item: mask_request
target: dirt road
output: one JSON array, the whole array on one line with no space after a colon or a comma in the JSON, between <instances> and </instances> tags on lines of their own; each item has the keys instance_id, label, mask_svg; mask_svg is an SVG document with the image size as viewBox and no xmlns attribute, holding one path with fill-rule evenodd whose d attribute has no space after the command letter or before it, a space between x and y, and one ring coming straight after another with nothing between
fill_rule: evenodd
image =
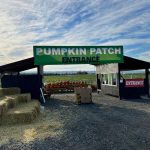
<instances>
[{"instance_id":1,"label":"dirt road","mask_svg":"<svg viewBox=\"0 0 150 150\"><path fill-rule=\"evenodd\" d=\"M55 150L55 149L62 150L124 150L128 149L129 150L149 150L150 148L150 100L132 100L128 101L122 100L121 101L116 98L108 96L102 96L95 93L93 95L93 104L77 105L73 103L74 98L73 94L66 94L52 95L51 99L47 101L45 108L45 112L42 114L41 118L32 125L17 125L16 134L24 137L20 138L13 138L12 134L11 138L6 136L3 132L4 137L10 139L5 143L1 145L0 149L24 149ZM24 140L25 138L22 133L26 131L29 130L30 133L27 138L29 140ZM13 127L11 127L13 133ZM0 135L2 135L1 132L0 130Z\"/></svg>"}]
</instances>

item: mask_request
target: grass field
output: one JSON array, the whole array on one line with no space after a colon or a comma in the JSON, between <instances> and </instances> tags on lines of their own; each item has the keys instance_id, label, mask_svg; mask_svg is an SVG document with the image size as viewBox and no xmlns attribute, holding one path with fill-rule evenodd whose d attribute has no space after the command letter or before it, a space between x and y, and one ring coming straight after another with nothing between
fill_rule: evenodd
<instances>
[{"instance_id":1,"label":"grass field","mask_svg":"<svg viewBox=\"0 0 150 150\"><path fill-rule=\"evenodd\" d=\"M89 84L96 84L96 74L82 74L78 75L80 74L76 74L74 75L54 75L44 76L44 83L56 82L63 81L84 81ZM145 78L144 74L140 74L142 73L138 74L124 74L122 75L124 79L137 78ZM149 81L150 79L150 74L149 76Z\"/></svg>"},{"instance_id":2,"label":"grass field","mask_svg":"<svg viewBox=\"0 0 150 150\"><path fill-rule=\"evenodd\" d=\"M141 73L135 73L137 74L133 73L135 74L122 74L122 75L124 79L137 78L145 78L145 74ZM150 77L150 76L149 75L149 77Z\"/></svg>"},{"instance_id":3,"label":"grass field","mask_svg":"<svg viewBox=\"0 0 150 150\"><path fill-rule=\"evenodd\" d=\"M81 74L79 75L54 75L44 76L44 81L43 79L44 83L54 82L65 81L85 81L87 83L92 84L96 84L96 75L94 74Z\"/></svg>"}]
</instances>

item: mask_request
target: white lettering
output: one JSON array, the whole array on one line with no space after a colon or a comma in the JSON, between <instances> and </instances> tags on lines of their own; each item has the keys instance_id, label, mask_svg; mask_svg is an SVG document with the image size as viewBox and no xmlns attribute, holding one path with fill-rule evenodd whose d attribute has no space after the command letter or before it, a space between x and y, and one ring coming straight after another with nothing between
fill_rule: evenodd
<instances>
[{"instance_id":1,"label":"white lettering","mask_svg":"<svg viewBox=\"0 0 150 150\"><path fill-rule=\"evenodd\" d=\"M86 48L79 48L80 54L81 55L86 55Z\"/></svg>"},{"instance_id":2,"label":"white lettering","mask_svg":"<svg viewBox=\"0 0 150 150\"><path fill-rule=\"evenodd\" d=\"M61 48L61 53L63 56L66 52L67 54L67 48Z\"/></svg>"},{"instance_id":3,"label":"white lettering","mask_svg":"<svg viewBox=\"0 0 150 150\"><path fill-rule=\"evenodd\" d=\"M96 52L96 49L94 48L90 48L90 53L91 55Z\"/></svg>"},{"instance_id":4,"label":"white lettering","mask_svg":"<svg viewBox=\"0 0 150 150\"><path fill-rule=\"evenodd\" d=\"M36 55L41 55L42 51L43 52L42 48L36 48Z\"/></svg>"},{"instance_id":5,"label":"white lettering","mask_svg":"<svg viewBox=\"0 0 150 150\"><path fill-rule=\"evenodd\" d=\"M109 48L108 51L109 54L114 54L114 49L113 48Z\"/></svg>"},{"instance_id":6,"label":"white lettering","mask_svg":"<svg viewBox=\"0 0 150 150\"><path fill-rule=\"evenodd\" d=\"M127 81L125 82L126 86L130 85L128 86L137 86L135 85L139 86L137 85L142 86L144 86L144 81Z\"/></svg>"},{"instance_id":7,"label":"white lettering","mask_svg":"<svg viewBox=\"0 0 150 150\"><path fill-rule=\"evenodd\" d=\"M96 55L98 54L102 54L102 52L100 48L97 48Z\"/></svg>"},{"instance_id":8,"label":"white lettering","mask_svg":"<svg viewBox=\"0 0 150 150\"><path fill-rule=\"evenodd\" d=\"M79 53L79 51L77 47L76 49L76 55L80 54Z\"/></svg>"},{"instance_id":9,"label":"white lettering","mask_svg":"<svg viewBox=\"0 0 150 150\"><path fill-rule=\"evenodd\" d=\"M49 47L48 49L44 48L43 50L45 55L50 55L51 53L51 49Z\"/></svg>"},{"instance_id":10,"label":"white lettering","mask_svg":"<svg viewBox=\"0 0 150 150\"><path fill-rule=\"evenodd\" d=\"M103 54L107 54L107 48L102 48L103 52Z\"/></svg>"},{"instance_id":11,"label":"white lettering","mask_svg":"<svg viewBox=\"0 0 150 150\"><path fill-rule=\"evenodd\" d=\"M68 55L75 55L74 48L68 48Z\"/></svg>"},{"instance_id":12,"label":"white lettering","mask_svg":"<svg viewBox=\"0 0 150 150\"><path fill-rule=\"evenodd\" d=\"M55 48L57 49L53 48L52 49L52 55L60 55L60 48Z\"/></svg>"},{"instance_id":13,"label":"white lettering","mask_svg":"<svg viewBox=\"0 0 150 150\"><path fill-rule=\"evenodd\" d=\"M119 48L115 48L115 54L121 54L121 49Z\"/></svg>"}]
</instances>

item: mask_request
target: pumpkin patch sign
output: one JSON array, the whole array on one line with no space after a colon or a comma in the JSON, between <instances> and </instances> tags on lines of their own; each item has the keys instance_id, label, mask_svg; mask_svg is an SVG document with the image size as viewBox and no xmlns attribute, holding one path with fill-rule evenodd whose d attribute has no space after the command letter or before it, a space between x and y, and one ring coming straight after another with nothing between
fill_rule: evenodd
<instances>
[{"instance_id":1,"label":"pumpkin patch sign","mask_svg":"<svg viewBox=\"0 0 150 150\"><path fill-rule=\"evenodd\" d=\"M62 64L96 64L115 63L123 63L123 46L35 46L33 47L34 55L34 61L35 65L43 65Z\"/></svg>"}]
</instances>

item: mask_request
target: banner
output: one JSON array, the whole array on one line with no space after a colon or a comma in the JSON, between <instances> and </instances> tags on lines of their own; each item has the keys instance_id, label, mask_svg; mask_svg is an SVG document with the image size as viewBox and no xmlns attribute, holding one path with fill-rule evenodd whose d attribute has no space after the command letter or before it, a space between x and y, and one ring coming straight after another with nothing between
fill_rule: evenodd
<instances>
[{"instance_id":1,"label":"banner","mask_svg":"<svg viewBox=\"0 0 150 150\"><path fill-rule=\"evenodd\" d=\"M39 65L66 64L97 64L116 63L123 63L123 46L35 46L33 47L34 55L34 61L35 65Z\"/></svg>"},{"instance_id":2,"label":"banner","mask_svg":"<svg viewBox=\"0 0 150 150\"><path fill-rule=\"evenodd\" d=\"M144 79L126 79L125 82L125 86L126 88L135 87L144 87Z\"/></svg>"}]
</instances>

